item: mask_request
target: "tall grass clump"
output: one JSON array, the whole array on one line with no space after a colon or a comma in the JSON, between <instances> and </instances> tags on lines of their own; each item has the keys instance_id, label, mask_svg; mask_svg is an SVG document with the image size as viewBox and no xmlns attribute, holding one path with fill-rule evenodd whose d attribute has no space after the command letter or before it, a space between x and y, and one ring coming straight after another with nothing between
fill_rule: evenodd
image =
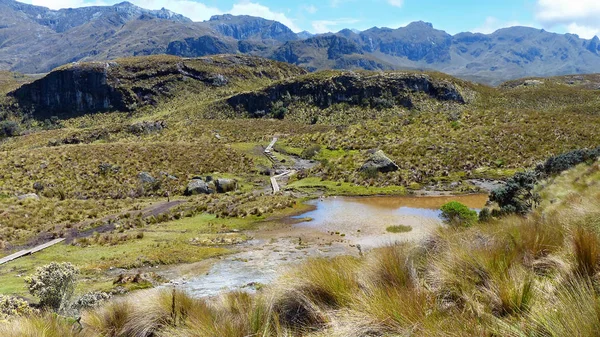
<instances>
[{"instance_id":1,"label":"tall grass clump","mask_svg":"<svg viewBox=\"0 0 600 337\"><path fill-rule=\"evenodd\" d=\"M97 337L93 334L86 334L82 333L82 327L78 323L57 315L48 313L40 316L35 316L20 318L5 324L0 324L0 336L7 337L92 337Z\"/></svg>"},{"instance_id":2,"label":"tall grass clump","mask_svg":"<svg viewBox=\"0 0 600 337\"><path fill-rule=\"evenodd\" d=\"M579 224L574 230L572 242L573 246L573 254L575 259L574 272L580 276L593 277L599 271L600 253L600 240L597 232L593 229Z\"/></svg>"}]
</instances>

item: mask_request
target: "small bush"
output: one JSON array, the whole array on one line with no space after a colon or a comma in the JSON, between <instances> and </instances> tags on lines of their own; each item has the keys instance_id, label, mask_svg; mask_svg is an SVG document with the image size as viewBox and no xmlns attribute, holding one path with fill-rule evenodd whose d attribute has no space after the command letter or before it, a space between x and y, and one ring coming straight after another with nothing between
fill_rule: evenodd
<instances>
[{"instance_id":1,"label":"small bush","mask_svg":"<svg viewBox=\"0 0 600 337\"><path fill-rule=\"evenodd\" d=\"M501 214L509 214L514 213L523 215L529 212L533 207L539 203L540 198L538 194L533 192L534 187L537 182L539 177L538 173L531 171L526 172L521 172L517 173L507 181L505 185L492 191L490 195L490 201L497 202L501 209Z\"/></svg>"},{"instance_id":2,"label":"small bush","mask_svg":"<svg viewBox=\"0 0 600 337\"><path fill-rule=\"evenodd\" d=\"M478 216L479 220L479 222L487 222L491 220L492 216L491 212L489 208L485 207L480 212Z\"/></svg>"},{"instance_id":3,"label":"small bush","mask_svg":"<svg viewBox=\"0 0 600 337\"><path fill-rule=\"evenodd\" d=\"M1 122L0 123L0 138L11 137L19 135L20 131L20 129L19 124L13 121L3 121Z\"/></svg>"},{"instance_id":4,"label":"small bush","mask_svg":"<svg viewBox=\"0 0 600 337\"><path fill-rule=\"evenodd\" d=\"M29 292L40 299L40 305L54 310L59 311L65 307L74 292L76 278L78 271L76 267L70 263L54 263L37 268L35 273L25 279Z\"/></svg>"},{"instance_id":5,"label":"small bush","mask_svg":"<svg viewBox=\"0 0 600 337\"><path fill-rule=\"evenodd\" d=\"M462 203L456 201L452 201L439 208L442 212L441 218L448 224L452 226L458 226L469 227L477 221L477 212L470 209Z\"/></svg>"},{"instance_id":6,"label":"small bush","mask_svg":"<svg viewBox=\"0 0 600 337\"><path fill-rule=\"evenodd\" d=\"M319 153L321 149L320 145L313 145L307 148L306 148L302 151L300 156L305 159L312 159Z\"/></svg>"}]
</instances>

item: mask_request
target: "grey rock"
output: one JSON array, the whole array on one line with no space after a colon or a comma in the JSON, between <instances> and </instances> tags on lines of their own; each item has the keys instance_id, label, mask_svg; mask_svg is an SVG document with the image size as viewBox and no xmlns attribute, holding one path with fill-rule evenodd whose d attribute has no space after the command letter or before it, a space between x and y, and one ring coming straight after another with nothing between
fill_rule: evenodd
<instances>
[{"instance_id":1,"label":"grey rock","mask_svg":"<svg viewBox=\"0 0 600 337\"><path fill-rule=\"evenodd\" d=\"M33 193L27 193L29 194L25 194L17 196L17 199L20 200L24 200L28 199L35 200L39 200L40 198L37 194Z\"/></svg>"},{"instance_id":2,"label":"grey rock","mask_svg":"<svg viewBox=\"0 0 600 337\"><path fill-rule=\"evenodd\" d=\"M142 172L138 174L138 178L142 183L147 184L152 184L156 183L156 179L151 175L147 172Z\"/></svg>"},{"instance_id":3,"label":"grey rock","mask_svg":"<svg viewBox=\"0 0 600 337\"><path fill-rule=\"evenodd\" d=\"M147 121L143 122L137 123L129 126L129 132L137 135L148 134L159 132L167 128L167 123L164 121Z\"/></svg>"},{"instance_id":4,"label":"grey rock","mask_svg":"<svg viewBox=\"0 0 600 337\"><path fill-rule=\"evenodd\" d=\"M524 86L538 86L543 84L545 82L538 80L527 80L524 82Z\"/></svg>"},{"instance_id":5,"label":"grey rock","mask_svg":"<svg viewBox=\"0 0 600 337\"><path fill-rule=\"evenodd\" d=\"M184 194L187 196L202 194L210 194L214 193L214 190L210 188L206 182L204 180L200 179L192 179L188 184Z\"/></svg>"},{"instance_id":6,"label":"grey rock","mask_svg":"<svg viewBox=\"0 0 600 337\"><path fill-rule=\"evenodd\" d=\"M399 169L396 163L389 159L382 150L379 150L371 155L371 156L363 165L360 170L362 171L366 171L371 169L375 169L380 172L385 173L395 171Z\"/></svg>"},{"instance_id":7,"label":"grey rock","mask_svg":"<svg viewBox=\"0 0 600 337\"><path fill-rule=\"evenodd\" d=\"M172 180L178 180L178 177L175 176L170 174L167 172L162 171L160 172L159 173L159 174L167 179Z\"/></svg>"},{"instance_id":8,"label":"grey rock","mask_svg":"<svg viewBox=\"0 0 600 337\"><path fill-rule=\"evenodd\" d=\"M40 182L36 182L33 184L33 188L37 191L39 192L43 190L44 189L44 185Z\"/></svg>"}]
</instances>

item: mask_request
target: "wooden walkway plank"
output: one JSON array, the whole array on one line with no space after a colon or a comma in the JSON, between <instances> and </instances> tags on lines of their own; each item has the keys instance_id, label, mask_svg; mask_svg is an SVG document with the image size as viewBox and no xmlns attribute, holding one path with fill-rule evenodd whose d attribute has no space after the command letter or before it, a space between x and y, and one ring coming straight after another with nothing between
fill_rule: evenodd
<instances>
[{"instance_id":1,"label":"wooden walkway plank","mask_svg":"<svg viewBox=\"0 0 600 337\"><path fill-rule=\"evenodd\" d=\"M29 250L22 250L13 254L12 254L0 259L0 265L1 265L19 258L28 254L29 254Z\"/></svg>"},{"instance_id":2,"label":"wooden walkway plank","mask_svg":"<svg viewBox=\"0 0 600 337\"><path fill-rule=\"evenodd\" d=\"M50 247L64 241L66 239L64 238L58 238L60 239L56 239L42 245L35 247L34 248L30 250L30 254L33 254Z\"/></svg>"},{"instance_id":3,"label":"wooden walkway plank","mask_svg":"<svg viewBox=\"0 0 600 337\"><path fill-rule=\"evenodd\" d=\"M7 263L22 257L25 256L33 254L48 248L64 241L66 239L64 238L59 238L33 248L28 250L22 250L20 251L0 259L0 265Z\"/></svg>"},{"instance_id":4,"label":"wooden walkway plank","mask_svg":"<svg viewBox=\"0 0 600 337\"><path fill-rule=\"evenodd\" d=\"M273 147L278 140L275 136L271 142L264 151L264 153L268 159L272 162L275 167L279 165L283 168L279 161L272 153ZM287 170L282 173L278 175L272 176L270 179L273 191L274 194L280 192L280 187L277 181L277 179L296 173L296 171L292 170Z\"/></svg>"}]
</instances>

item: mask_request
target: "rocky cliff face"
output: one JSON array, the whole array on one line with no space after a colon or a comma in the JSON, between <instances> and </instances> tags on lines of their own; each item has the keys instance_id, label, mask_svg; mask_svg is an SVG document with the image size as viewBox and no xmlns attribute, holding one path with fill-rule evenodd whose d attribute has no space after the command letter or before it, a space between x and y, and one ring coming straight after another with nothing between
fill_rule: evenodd
<instances>
[{"instance_id":1,"label":"rocky cliff face","mask_svg":"<svg viewBox=\"0 0 600 337\"><path fill-rule=\"evenodd\" d=\"M274 40L284 42L298 39L298 36L290 29L286 26L278 22L250 16L235 16L228 14L213 16L206 24L217 31L222 35L233 38L237 40Z\"/></svg>"},{"instance_id":2,"label":"rocky cliff face","mask_svg":"<svg viewBox=\"0 0 600 337\"><path fill-rule=\"evenodd\" d=\"M119 59L112 62L99 62L75 64L59 68L46 76L29 84L24 85L10 94L17 100L21 108L32 113L35 118L43 120L52 117L67 118L95 112L112 111L129 111L144 105L155 104L163 97L170 97L179 92L170 92L176 82L193 84L199 82L208 90L227 86L238 81L251 81L262 78L261 83L266 79L275 81L306 73L302 69L291 65L253 57L234 55L225 55L194 59L183 59L171 56L155 56L130 59Z\"/></svg>"},{"instance_id":3,"label":"rocky cliff face","mask_svg":"<svg viewBox=\"0 0 600 337\"><path fill-rule=\"evenodd\" d=\"M275 116L274 108L278 107L277 102L283 102L300 101L315 105L321 108L326 108L334 104L343 103L358 105L368 102L372 105L383 105L390 107L396 105L412 108L411 94L416 93L425 94L436 100L464 103L465 99L456 85L447 81L435 80L424 74L396 73L370 74L340 73L328 78L324 78L311 75L269 87L261 91L239 94L228 99L227 103L232 107L238 109L242 108L252 117L262 117L267 116L280 118L284 116Z\"/></svg>"},{"instance_id":4,"label":"rocky cliff face","mask_svg":"<svg viewBox=\"0 0 600 337\"><path fill-rule=\"evenodd\" d=\"M210 55L233 53L237 51L237 46L232 46L231 44L212 36L203 36L196 38L187 38L181 41L174 41L170 43L167 48L166 53L170 55L175 55L183 57L198 57Z\"/></svg>"},{"instance_id":5,"label":"rocky cliff face","mask_svg":"<svg viewBox=\"0 0 600 337\"><path fill-rule=\"evenodd\" d=\"M100 65L92 67L64 69L53 72L42 79L25 85L13 92L13 96L17 99L21 107L32 111L39 119L46 119L52 116L67 117L78 115L89 112L94 112L116 110L126 110L126 100L124 94L114 86L108 76L108 63L104 66Z\"/></svg>"}]
</instances>

